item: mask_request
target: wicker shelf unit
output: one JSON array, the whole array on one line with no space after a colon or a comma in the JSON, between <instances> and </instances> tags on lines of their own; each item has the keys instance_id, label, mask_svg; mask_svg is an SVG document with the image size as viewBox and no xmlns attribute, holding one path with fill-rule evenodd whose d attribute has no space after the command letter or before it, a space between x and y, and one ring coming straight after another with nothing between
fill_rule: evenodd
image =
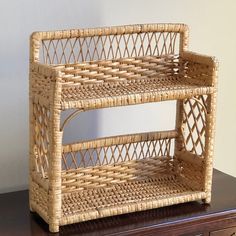
<instances>
[{"instance_id":1,"label":"wicker shelf unit","mask_svg":"<svg viewBox=\"0 0 236 236\"><path fill-rule=\"evenodd\" d=\"M209 203L211 199L212 166L215 123L217 72L217 63L214 58L188 51L188 27L183 24L147 24L88 29L69 30L49 32L34 32L30 40L30 167L29 175L30 209L38 213L48 224L50 232L59 232L59 226L94 219L192 201L199 200ZM81 113L93 109L157 102L176 99L176 125L175 130L151 132L116 136L78 142L64 145L62 141L64 131L68 122ZM62 120L61 113L70 110L66 119Z\"/></svg>"}]
</instances>

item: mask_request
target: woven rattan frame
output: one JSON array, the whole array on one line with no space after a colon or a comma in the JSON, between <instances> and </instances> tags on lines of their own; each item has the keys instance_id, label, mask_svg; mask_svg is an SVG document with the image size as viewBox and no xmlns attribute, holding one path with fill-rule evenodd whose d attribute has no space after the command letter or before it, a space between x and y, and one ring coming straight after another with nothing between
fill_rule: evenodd
<instances>
[{"instance_id":1,"label":"woven rattan frame","mask_svg":"<svg viewBox=\"0 0 236 236\"><path fill-rule=\"evenodd\" d=\"M188 27L183 24L147 24L145 25L130 25L126 26L33 33L30 40L30 78L29 82L30 94L30 143L29 198L31 211L36 211L49 225L50 232L59 232L59 226L98 218L198 200L202 200L209 203L211 199L212 167L215 119L217 76L217 63L214 58L188 51ZM74 117L87 110L162 101L177 100L176 118L176 130L133 134L109 137L62 145L63 132L67 125ZM61 115L64 110L70 111L63 121Z\"/></svg>"}]
</instances>

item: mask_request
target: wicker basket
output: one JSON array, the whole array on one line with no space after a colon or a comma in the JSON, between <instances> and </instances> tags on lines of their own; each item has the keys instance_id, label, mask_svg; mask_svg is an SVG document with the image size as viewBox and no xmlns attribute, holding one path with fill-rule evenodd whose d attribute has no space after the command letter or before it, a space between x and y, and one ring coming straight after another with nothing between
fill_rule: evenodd
<instances>
[{"instance_id":1,"label":"wicker basket","mask_svg":"<svg viewBox=\"0 0 236 236\"><path fill-rule=\"evenodd\" d=\"M50 32L36 32L32 34L30 42L30 168L29 176L30 202L31 211L37 212L49 225L50 232L59 232L59 226L83 221L186 202L200 200L210 203L211 197L212 167L215 120L217 64L214 58L187 51L188 43L188 27L182 24L148 24L88 29L70 30ZM70 120L82 112L94 109L162 101L177 99L176 126L175 130L134 134L109 137L63 145L62 141L63 131ZM61 113L69 109L67 119L61 120Z\"/></svg>"}]
</instances>

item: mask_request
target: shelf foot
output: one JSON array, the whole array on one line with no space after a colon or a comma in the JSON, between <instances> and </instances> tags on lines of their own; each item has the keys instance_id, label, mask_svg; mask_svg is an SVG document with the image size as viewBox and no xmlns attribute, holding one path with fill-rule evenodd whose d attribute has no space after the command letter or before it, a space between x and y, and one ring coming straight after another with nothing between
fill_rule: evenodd
<instances>
[{"instance_id":1,"label":"shelf foot","mask_svg":"<svg viewBox=\"0 0 236 236\"><path fill-rule=\"evenodd\" d=\"M210 204L211 202L211 197L206 197L208 198L202 199L202 202L205 204Z\"/></svg>"},{"instance_id":2,"label":"shelf foot","mask_svg":"<svg viewBox=\"0 0 236 236\"><path fill-rule=\"evenodd\" d=\"M51 224L49 224L49 231L52 233L58 233L59 231L59 225Z\"/></svg>"}]
</instances>

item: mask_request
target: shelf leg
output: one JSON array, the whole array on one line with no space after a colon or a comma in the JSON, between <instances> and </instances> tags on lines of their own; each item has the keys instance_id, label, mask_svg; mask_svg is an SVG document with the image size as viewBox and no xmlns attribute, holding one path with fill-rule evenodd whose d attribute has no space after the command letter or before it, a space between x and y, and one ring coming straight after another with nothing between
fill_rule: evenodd
<instances>
[{"instance_id":1,"label":"shelf leg","mask_svg":"<svg viewBox=\"0 0 236 236\"><path fill-rule=\"evenodd\" d=\"M34 163L33 165L34 159L34 155L33 151L34 143L34 133L35 121L33 115L33 102L31 96L31 78L29 81L30 86L29 103L29 178L29 208L31 212L35 212L34 211L32 207L33 196L32 183L32 174L34 167Z\"/></svg>"},{"instance_id":2,"label":"shelf leg","mask_svg":"<svg viewBox=\"0 0 236 236\"><path fill-rule=\"evenodd\" d=\"M205 202L210 204L211 200L211 193L212 183L213 163L214 147L215 127L216 106L216 93L212 93L214 94L209 95L207 102L207 113L206 132L206 136L205 134L206 142L205 146L206 145L205 149L206 151L205 156L205 160L204 179L205 179L204 184L204 192L205 190L207 196L206 197Z\"/></svg>"},{"instance_id":3,"label":"shelf leg","mask_svg":"<svg viewBox=\"0 0 236 236\"><path fill-rule=\"evenodd\" d=\"M178 164L177 160L178 158L177 153L181 153L179 152L184 149L184 139L182 133L184 128L183 117L184 111L184 107L183 100L177 100L176 103L176 120L175 129L176 129L178 133L178 137L175 140L175 153L174 158L176 158L175 167L175 172L178 173Z\"/></svg>"},{"instance_id":4,"label":"shelf leg","mask_svg":"<svg viewBox=\"0 0 236 236\"><path fill-rule=\"evenodd\" d=\"M49 224L49 231L53 233L58 233L59 231L59 225Z\"/></svg>"},{"instance_id":5,"label":"shelf leg","mask_svg":"<svg viewBox=\"0 0 236 236\"><path fill-rule=\"evenodd\" d=\"M49 199L48 197L49 202L48 206L49 226L49 230L52 232L59 232L59 224L61 217L61 207L62 203L61 192L61 164L62 142L62 133L60 130L60 119L61 115L60 104L61 84L58 82L54 82L51 90L52 94L51 93L50 110L50 124L49 128L50 130L49 135L50 133L49 142L50 142L49 147L50 152L49 159Z\"/></svg>"}]
</instances>

